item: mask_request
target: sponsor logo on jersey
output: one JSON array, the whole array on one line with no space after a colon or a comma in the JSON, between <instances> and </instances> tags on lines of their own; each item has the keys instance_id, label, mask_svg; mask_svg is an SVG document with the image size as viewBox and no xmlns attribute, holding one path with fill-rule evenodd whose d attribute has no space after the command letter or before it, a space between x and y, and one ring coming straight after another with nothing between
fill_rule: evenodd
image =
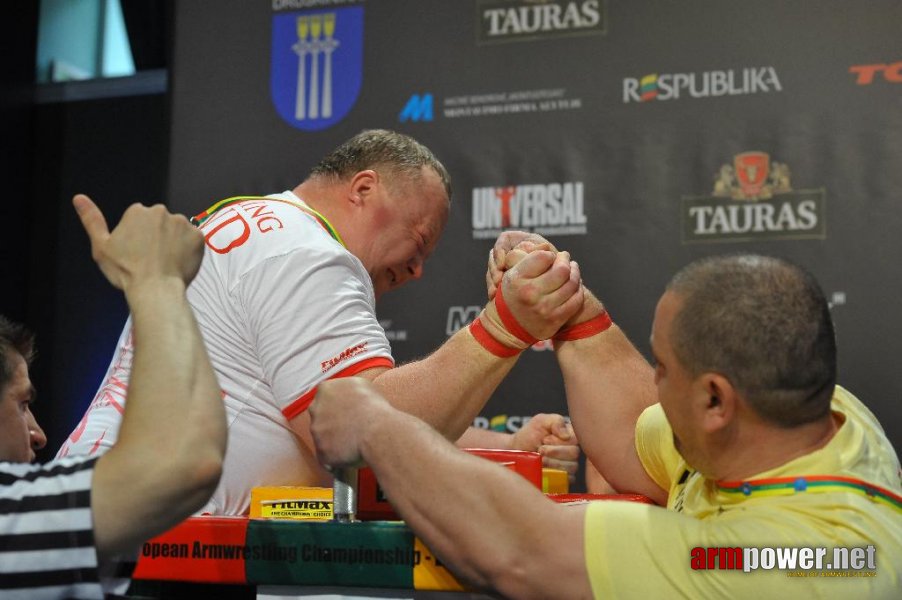
<instances>
[{"instance_id":1,"label":"sponsor logo on jersey","mask_svg":"<svg viewBox=\"0 0 902 600\"><path fill-rule=\"evenodd\" d=\"M250 239L252 232L256 231L264 235L284 229L284 223L276 216L273 203L264 198L239 202L217 211L204 221L201 227L204 235L206 245L213 251L219 254L226 254L233 250L242 246Z\"/></svg>"},{"instance_id":2,"label":"sponsor logo on jersey","mask_svg":"<svg viewBox=\"0 0 902 600\"><path fill-rule=\"evenodd\" d=\"M310 131L322 130L341 121L356 103L362 84L363 42L363 6L346 6L352 2L341 2L344 6L338 7L326 2L303 2L275 1L273 5L271 52L271 98L280 117L294 128ZM285 9L303 5L319 7L314 10L281 12Z\"/></svg>"},{"instance_id":3,"label":"sponsor logo on jersey","mask_svg":"<svg viewBox=\"0 0 902 600\"><path fill-rule=\"evenodd\" d=\"M772 162L768 153L757 151L738 153L731 164L722 165L715 177L713 193L708 196L682 198L682 238L684 243L715 241L741 241L779 239L824 239L826 235L825 208L825 189L793 190L790 184L790 169L785 163Z\"/></svg>"},{"instance_id":4,"label":"sponsor logo on jersey","mask_svg":"<svg viewBox=\"0 0 902 600\"><path fill-rule=\"evenodd\" d=\"M855 83L860 86L874 84L875 82L879 84L888 83L902 83L902 61L892 63L882 64L856 65L849 67L849 72L855 75Z\"/></svg>"},{"instance_id":5,"label":"sponsor logo on jersey","mask_svg":"<svg viewBox=\"0 0 902 600\"><path fill-rule=\"evenodd\" d=\"M321 362L321 368L323 373L326 373L337 365L359 354L366 350L367 342L363 342L344 350L338 355L325 361Z\"/></svg>"},{"instance_id":6,"label":"sponsor logo on jersey","mask_svg":"<svg viewBox=\"0 0 902 600\"><path fill-rule=\"evenodd\" d=\"M579 35L604 34L606 23L604 7L601 0L481 0L477 3L478 43L487 43L534 40L555 37Z\"/></svg>"},{"instance_id":7,"label":"sponsor logo on jersey","mask_svg":"<svg viewBox=\"0 0 902 600\"><path fill-rule=\"evenodd\" d=\"M558 183L519 185L474 188L472 192L472 226L474 239L493 239L506 229L515 229L537 233L544 236L563 235L585 235L587 231L587 220L584 208L584 182L564 182Z\"/></svg>"},{"instance_id":8,"label":"sponsor logo on jersey","mask_svg":"<svg viewBox=\"0 0 902 600\"><path fill-rule=\"evenodd\" d=\"M717 70L698 73L686 73L648 74L638 78L624 78L623 83L623 103L677 100L681 98L703 98L781 92L782 88L777 72L772 66L724 70Z\"/></svg>"}]
</instances>

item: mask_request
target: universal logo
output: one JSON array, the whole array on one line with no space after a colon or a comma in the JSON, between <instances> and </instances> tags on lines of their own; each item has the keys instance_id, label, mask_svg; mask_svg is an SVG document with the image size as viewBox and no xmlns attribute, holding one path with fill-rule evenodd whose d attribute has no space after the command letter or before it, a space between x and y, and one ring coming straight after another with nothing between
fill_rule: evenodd
<instances>
[{"instance_id":1,"label":"universal logo","mask_svg":"<svg viewBox=\"0 0 902 600\"><path fill-rule=\"evenodd\" d=\"M493 239L506 229L512 228L537 233L544 236L555 235L585 235L587 231L587 218L585 213L583 181L556 183L474 188L472 192L472 215L473 239Z\"/></svg>"},{"instance_id":2,"label":"universal logo","mask_svg":"<svg viewBox=\"0 0 902 600\"><path fill-rule=\"evenodd\" d=\"M604 4L601 0L480 0L477 4L477 42L481 44L516 41L525 41L555 37L581 35L600 35L606 32L606 22Z\"/></svg>"},{"instance_id":3,"label":"universal logo","mask_svg":"<svg viewBox=\"0 0 902 600\"><path fill-rule=\"evenodd\" d=\"M714 190L710 196L682 198L682 243L692 243L716 241L727 242L780 239L824 239L826 235L825 208L825 189L793 190L790 184L790 169L785 163L771 162L769 154L756 150L735 155L732 164L723 164L715 178Z\"/></svg>"}]
</instances>

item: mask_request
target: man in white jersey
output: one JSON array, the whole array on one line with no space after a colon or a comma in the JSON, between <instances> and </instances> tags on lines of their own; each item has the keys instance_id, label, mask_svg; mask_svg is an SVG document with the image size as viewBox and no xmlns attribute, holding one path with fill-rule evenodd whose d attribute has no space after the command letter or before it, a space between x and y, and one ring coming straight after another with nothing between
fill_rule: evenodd
<instances>
[{"instance_id":1,"label":"man in white jersey","mask_svg":"<svg viewBox=\"0 0 902 600\"><path fill-rule=\"evenodd\" d=\"M103 456L72 456L41 465L29 464L46 441L29 408L36 395L27 371L33 356L33 337L25 328L0 316L0 596L6 600L56 598L104 598L100 565L117 554L135 551L140 543L172 526L204 504L218 482L226 444L226 422L218 386L184 291L203 259L203 237L183 217L169 214L163 207L131 206L111 234L101 213L86 196L76 196L73 201L90 239L95 260L111 283L125 293L139 341L122 431L116 446Z\"/></svg>"},{"instance_id":2,"label":"man in white jersey","mask_svg":"<svg viewBox=\"0 0 902 600\"><path fill-rule=\"evenodd\" d=\"M487 306L476 338L469 328L461 331L424 359L395 368L386 336L375 315L375 301L380 295L422 275L423 264L434 249L447 220L451 191L447 171L428 149L408 137L381 129L359 133L327 156L296 189L267 197L229 198L194 218L206 240L206 259L188 293L224 395L230 435L222 482L205 510L214 514L245 514L252 488L260 485L329 485L331 478L315 459L306 410L319 383L328 379L357 375L371 380L397 408L419 417L459 444L540 450L551 465L575 470L578 449L571 429L560 415L539 415L513 437L467 428L528 343L507 330L492 301ZM512 293L509 308L538 340L548 338L579 310L583 302L578 269L566 253L535 252L517 267L524 294ZM128 322L103 384L84 417L58 454L99 453L114 442L131 368L132 340Z\"/></svg>"}]
</instances>

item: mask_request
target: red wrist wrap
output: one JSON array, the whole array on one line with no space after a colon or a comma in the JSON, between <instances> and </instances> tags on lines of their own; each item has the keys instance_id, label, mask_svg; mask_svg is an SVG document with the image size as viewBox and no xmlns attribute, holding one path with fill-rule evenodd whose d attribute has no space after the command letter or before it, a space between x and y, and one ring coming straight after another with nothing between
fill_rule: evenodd
<instances>
[{"instance_id":1,"label":"red wrist wrap","mask_svg":"<svg viewBox=\"0 0 902 600\"><path fill-rule=\"evenodd\" d=\"M478 317L469 326L470 333L479 344L493 355L504 358L512 357L517 355L522 351L521 349L508 347L497 340L485 329Z\"/></svg>"},{"instance_id":2,"label":"red wrist wrap","mask_svg":"<svg viewBox=\"0 0 902 600\"><path fill-rule=\"evenodd\" d=\"M495 307L503 324L508 331L523 342L532 345L540 340L534 337L524 328L519 324L507 305L503 297L502 288L504 286L499 286L495 298Z\"/></svg>"},{"instance_id":3,"label":"red wrist wrap","mask_svg":"<svg viewBox=\"0 0 902 600\"><path fill-rule=\"evenodd\" d=\"M552 339L555 341L569 341L587 338L607 330L613 323L611 318L607 311L603 312L589 320L570 327L557 333Z\"/></svg>"}]
</instances>

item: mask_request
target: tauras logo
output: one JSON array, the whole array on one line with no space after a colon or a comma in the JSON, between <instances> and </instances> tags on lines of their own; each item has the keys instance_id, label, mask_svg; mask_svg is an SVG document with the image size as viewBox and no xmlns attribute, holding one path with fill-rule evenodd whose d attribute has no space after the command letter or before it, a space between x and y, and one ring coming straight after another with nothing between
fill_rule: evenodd
<instances>
[{"instance_id":1,"label":"tauras logo","mask_svg":"<svg viewBox=\"0 0 902 600\"><path fill-rule=\"evenodd\" d=\"M450 306L446 326L446 335L451 336L461 329L465 327L478 317L483 307L481 306Z\"/></svg>"},{"instance_id":2,"label":"tauras logo","mask_svg":"<svg viewBox=\"0 0 902 600\"><path fill-rule=\"evenodd\" d=\"M770 161L770 156L764 152L753 151L736 154L732 164L722 165L716 177L713 191L710 196L682 198L683 243L713 241L743 241L765 239L805 239L826 237L824 189L793 190L790 184L790 172L787 164Z\"/></svg>"},{"instance_id":3,"label":"tauras logo","mask_svg":"<svg viewBox=\"0 0 902 600\"><path fill-rule=\"evenodd\" d=\"M513 41L578 34L603 34L605 29L602 4L600 0L533 0L529 1L495 0L481 0L478 5L479 35L479 42L484 43L504 41Z\"/></svg>"},{"instance_id":4,"label":"tauras logo","mask_svg":"<svg viewBox=\"0 0 902 600\"><path fill-rule=\"evenodd\" d=\"M755 94L759 93L780 92L782 88L776 70L772 67L761 67L745 68L737 70L720 70L696 73L649 74L639 78L624 78L623 83L623 103L674 100L687 95L693 98L699 98Z\"/></svg>"},{"instance_id":5,"label":"tauras logo","mask_svg":"<svg viewBox=\"0 0 902 600\"><path fill-rule=\"evenodd\" d=\"M510 228L520 229L546 235L585 235L587 222L584 204L584 186L582 182L557 183L475 188L472 193L472 222L474 239L496 238L503 230Z\"/></svg>"}]
</instances>

